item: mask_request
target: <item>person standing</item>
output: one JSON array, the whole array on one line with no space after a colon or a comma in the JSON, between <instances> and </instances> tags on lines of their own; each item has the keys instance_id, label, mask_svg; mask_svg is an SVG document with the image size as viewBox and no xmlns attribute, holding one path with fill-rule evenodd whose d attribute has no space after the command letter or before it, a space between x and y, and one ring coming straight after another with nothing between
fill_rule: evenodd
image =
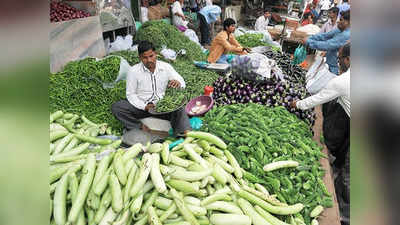
<instances>
[{"instance_id":1,"label":"person standing","mask_svg":"<svg viewBox=\"0 0 400 225\"><path fill-rule=\"evenodd\" d=\"M153 44L147 41L141 41L138 46L138 51L141 62L133 66L128 73L126 81L126 99L116 102L111 106L111 110L116 119L122 122L124 129L128 131L132 129L146 129L146 127L140 123L140 119L151 117L156 117L162 119L170 120L175 135L180 135L190 130L191 130L189 119L184 109L181 109L171 113L163 115L153 115L148 111L154 108L157 102L162 99L167 88L185 88L185 81L174 69L170 64L157 60L157 54L153 45Z\"/></svg>"},{"instance_id":2,"label":"person standing","mask_svg":"<svg viewBox=\"0 0 400 225\"><path fill-rule=\"evenodd\" d=\"M337 21L339 10L337 7L333 7L329 9L328 13L329 19L322 27L319 33L326 33L336 28L337 28Z\"/></svg>"},{"instance_id":3,"label":"person standing","mask_svg":"<svg viewBox=\"0 0 400 225\"><path fill-rule=\"evenodd\" d=\"M223 23L223 30L217 34L211 44L210 51L207 61L210 63L218 63L229 64L228 59L228 53L231 52L242 55L251 52L249 48L242 47L235 38L233 34L235 30L235 26L236 22L231 18L227 18Z\"/></svg>"},{"instance_id":4,"label":"person standing","mask_svg":"<svg viewBox=\"0 0 400 225\"><path fill-rule=\"evenodd\" d=\"M314 107L331 101L330 112L323 117L323 127L324 141L329 151L335 158L333 164L335 173L339 174L335 181L335 189L336 191L340 209L342 224L349 224L350 210L350 173L349 175L350 134L351 102L350 97L350 43L348 43L339 50L339 63L341 75L338 76L329 81L327 85L316 94L299 101L294 101L289 104L293 108L298 108L302 110L310 109Z\"/></svg>"},{"instance_id":5,"label":"person standing","mask_svg":"<svg viewBox=\"0 0 400 225\"><path fill-rule=\"evenodd\" d=\"M184 1L185 0L176 0L171 7L172 7L172 12L173 16L172 20L174 25L181 30L182 29L186 30L188 27L188 21L186 21L185 16L183 12L182 8Z\"/></svg>"},{"instance_id":6,"label":"person standing","mask_svg":"<svg viewBox=\"0 0 400 225\"><path fill-rule=\"evenodd\" d=\"M267 31L267 29L271 15L271 10L268 8L267 7L264 11L264 14L262 15L256 20L255 25L255 30L258 31Z\"/></svg>"},{"instance_id":7,"label":"person standing","mask_svg":"<svg viewBox=\"0 0 400 225\"><path fill-rule=\"evenodd\" d=\"M215 5L210 5L212 6L206 6L201 9L198 14L198 17L200 22L199 26L200 28L201 38L201 42L199 42L203 45L209 45L211 41L210 38L210 24L216 21L218 21L217 20L221 13L221 9L219 6Z\"/></svg>"},{"instance_id":8,"label":"person standing","mask_svg":"<svg viewBox=\"0 0 400 225\"><path fill-rule=\"evenodd\" d=\"M326 33L318 34L307 37L302 40L302 44L306 45L312 49L323 51L327 51L326 56L326 62L329 67L329 71L335 74L339 74L339 68L337 64L337 55L339 48L343 46L350 38L350 11L343 12L340 20L337 25L337 28L331 31Z\"/></svg>"}]
</instances>

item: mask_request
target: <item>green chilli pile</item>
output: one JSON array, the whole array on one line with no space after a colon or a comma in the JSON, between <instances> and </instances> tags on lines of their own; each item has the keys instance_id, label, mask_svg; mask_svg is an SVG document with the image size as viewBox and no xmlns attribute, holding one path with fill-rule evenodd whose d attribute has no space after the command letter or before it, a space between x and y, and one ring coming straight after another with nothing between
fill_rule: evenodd
<instances>
[{"instance_id":1,"label":"green chilli pile","mask_svg":"<svg viewBox=\"0 0 400 225\"><path fill-rule=\"evenodd\" d=\"M135 37L136 41L140 41L145 40L152 42L159 51L162 47L164 45L169 48L174 50L177 52L182 49L185 49L186 51L187 58L192 61L193 60L201 61L206 60L206 55L202 51L199 45L192 41L181 32L174 26L161 21L148 21L141 26L137 33Z\"/></svg>"},{"instance_id":2,"label":"green chilli pile","mask_svg":"<svg viewBox=\"0 0 400 225\"><path fill-rule=\"evenodd\" d=\"M78 114L83 114L96 123L106 123L114 129L118 131L122 131L122 126L111 113L111 105L115 102L125 98L125 81L117 82L113 88L103 88L102 83L108 83L112 82L117 78L119 71L120 57L109 57L99 61L93 58L88 58L81 60L68 63L62 71L55 74L50 74L49 79L49 103L50 111L62 110Z\"/></svg>"},{"instance_id":3,"label":"green chilli pile","mask_svg":"<svg viewBox=\"0 0 400 225\"><path fill-rule=\"evenodd\" d=\"M126 149L119 149L120 141L114 141L99 138L89 130L98 129L98 125L82 117L71 122L70 114L58 111L50 114L50 224L62 225L69 224L83 225L88 224L108 225L113 224L157 225L166 224L199 225L207 224L222 225L230 225L235 224L248 225L252 224L259 225L271 224L275 225L296 224L305 224L299 214L305 208L302 203L288 205L281 202L268 193L267 189L259 184L244 180L245 172L239 165L234 156L227 150L228 145L215 135L203 132L188 132L186 139L180 144L170 150L170 142L147 144L149 145L136 144ZM314 223L318 224L317 218L324 208L318 206L309 214L314 218Z\"/></svg>"},{"instance_id":4,"label":"green chilli pile","mask_svg":"<svg viewBox=\"0 0 400 225\"><path fill-rule=\"evenodd\" d=\"M278 47L272 46L269 44L263 41L263 34L248 34L250 33L241 35L235 39L244 47L253 48L253 47L262 46L271 46L272 50L276 51L280 51L280 49Z\"/></svg>"},{"instance_id":5,"label":"green chilli pile","mask_svg":"<svg viewBox=\"0 0 400 225\"><path fill-rule=\"evenodd\" d=\"M311 224L310 212L317 206L332 207L333 201L332 196L327 190L322 180L325 173L320 164L319 159L326 156L321 152L322 147L312 140L312 135L308 125L289 112L282 106L272 108L253 103L243 104L227 105L214 108L205 115L202 130L212 133L222 138L228 145L227 149L231 151L241 166L245 170L244 177L251 182L256 182L265 185L281 202L289 204L302 203L306 207L300 213L306 224Z\"/></svg>"}]
</instances>

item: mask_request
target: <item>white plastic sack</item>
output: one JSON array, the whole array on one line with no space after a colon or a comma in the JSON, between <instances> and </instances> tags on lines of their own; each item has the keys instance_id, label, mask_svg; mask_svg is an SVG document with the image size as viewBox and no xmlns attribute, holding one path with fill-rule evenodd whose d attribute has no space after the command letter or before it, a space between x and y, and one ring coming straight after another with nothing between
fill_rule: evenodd
<instances>
[{"instance_id":1,"label":"white plastic sack","mask_svg":"<svg viewBox=\"0 0 400 225\"><path fill-rule=\"evenodd\" d=\"M306 74L306 82L307 82L312 78L313 78L318 70L318 69L324 62L324 58L321 56L317 54L315 57L314 62L309 68Z\"/></svg>"},{"instance_id":2,"label":"white plastic sack","mask_svg":"<svg viewBox=\"0 0 400 225\"><path fill-rule=\"evenodd\" d=\"M271 71L272 69L275 65L275 61L270 59L264 55L259 53L251 53L246 56L250 57L251 65L252 63L253 68L257 68L256 69L252 71L267 79L269 79L271 76Z\"/></svg>"},{"instance_id":3,"label":"white plastic sack","mask_svg":"<svg viewBox=\"0 0 400 225\"><path fill-rule=\"evenodd\" d=\"M197 44L201 46L200 41L199 43L199 39L194 30L190 29L186 29L186 32L185 30L184 35L188 37L191 40Z\"/></svg>"},{"instance_id":4,"label":"white plastic sack","mask_svg":"<svg viewBox=\"0 0 400 225\"><path fill-rule=\"evenodd\" d=\"M110 53L113 52L117 51L128 50L131 48L133 41L133 37L132 35L128 35L124 38L121 36L117 36L116 40L110 44L110 48L108 52Z\"/></svg>"},{"instance_id":5,"label":"white plastic sack","mask_svg":"<svg viewBox=\"0 0 400 225\"><path fill-rule=\"evenodd\" d=\"M327 64L323 62L321 66L317 68L317 70L314 76L309 79L306 84L306 88L307 90L310 94L314 94L318 92L327 85L330 80L336 77L336 74L334 74L330 72Z\"/></svg>"},{"instance_id":6,"label":"white plastic sack","mask_svg":"<svg viewBox=\"0 0 400 225\"><path fill-rule=\"evenodd\" d=\"M238 37L246 33L247 31L247 29L243 27L239 26L239 27L235 29L234 36L237 37Z\"/></svg>"},{"instance_id":7,"label":"white plastic sack","mask_svg":"<svg viewBox=\"0 0 400 225\"><path fill-rule=\"evenodd\" d=\"M307 25L300 27L296 29L298 31L307 33L308 35L312 35L316 34L320 32L320 27L316 26L318 25L311 24L307 24Z\"/></svg>"},{"instance_id":8,"label":"white plastic sack","mask_svg":"<svg viewBox=\"0 0 400 225\"><path fill-rule=\"evenodd\" d=\"M166 46L162 46L161 55L163 55L164 58L172 60L175 60L177 56L177 54L174 50L170 49L169 50Z\"/></svg>"}]
</instances>

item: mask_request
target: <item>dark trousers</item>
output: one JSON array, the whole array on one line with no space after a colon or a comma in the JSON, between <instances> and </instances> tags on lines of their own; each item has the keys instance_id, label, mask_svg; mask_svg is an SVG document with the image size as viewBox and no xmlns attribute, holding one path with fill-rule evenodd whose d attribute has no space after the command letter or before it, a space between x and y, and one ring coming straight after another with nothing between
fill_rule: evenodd
<instances>
[{"instance_id":1,"label":"dark trousers","mask_svg":"<svg viewBox=\"0 0 400 225\"><path fill-rule=\"evenodd\" d=\"M209 25L206 20L204 16L201 14L199 13L197 14L200 22L199 25L201 35L201 39L200 43L203 45L208 44L210 44L210 32Z\"/></svg>"},{"instance_id":2,"label":"dark trousers","mask_svg":"<svg viewBox=\"0 0 400 225\"><path fill-rule=\"evenodd\" d=\"M343 167L345 161L345 157L349 149L350 143L350 119L340 104L333 100L333 101L323 104L322 109L324 121L323 122L323 132L325 143L331 154L335 156L336 159L334 163L337 168Z\"/></svg>"},{"instance_id":3,"label":"dark trousers","mask_svg":"<svg viewBox=\"0 0 400 225\"><path fill-rule=\"evenodd\" d=\"M174 134L182 134L186 130L191 130L189 119L184 109L184 108L168 114L160 115L153 115L146 111L137 108L130 104L128 100L122 100L114 103L111 107L112 112L115 117L122 122L124 128L128 130L135 129L140 129L141 124L140 119L151 117L155 117L160 119L169 120L174 131Z\"/></svg>"},{"instance_id":4,"label":"dark trousers","mask_svg":"<svg viewBox=\"0 0 400 225\"><path fill-rule=\"evenodd\" d=\"M337 197L339 204L342 225L348 225L350 216L350 154L349 150L350 144L350 119L340 104L333 100L333 101L326 103L322 106L322 110L324 119L323 124L323 132L325 143L331 154L335 156L334 166L338 172L338 176L335 180L335 189L337 193Z\"/></svg>"}]
</instances>

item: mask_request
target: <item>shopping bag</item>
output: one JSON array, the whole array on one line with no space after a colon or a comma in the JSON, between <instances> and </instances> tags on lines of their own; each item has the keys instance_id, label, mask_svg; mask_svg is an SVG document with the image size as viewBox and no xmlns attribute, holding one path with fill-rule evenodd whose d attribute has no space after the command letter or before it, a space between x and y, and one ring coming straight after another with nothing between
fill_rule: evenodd
<instances>
[{"instance_id":1,"label":"shopping bag","mask_svg":"<svg viewBox=\"0 0 400 225\"><path fill-rule=\"evenodd\" d=\"M318 71L318 70L325 62L323 57L319 55L317 55L314 62L309 68L306 74L306 82L307 82L315 76Z\"/></svg>"},{"instance_id":2,"label":"shopping bag","mask_svg":"<svg viewBox=\"0 0 400 225\"><path fill-rule=\"evenodd\" d=\"M294 53L294 57L292 63L292 64L297 65L301 63L306 59L307 53L306 49L303 45L299 45L296 49Z\"/></svg>"},{"instance_id":3,"label":"shopping bag","mask_svg":"<svg viewBox=\"0 0 400 225\"><path fill-rule=\"evenodd\" d=\"M314 94L318 92L327 85L329 81L337 76L336 74L330 72L327 64L323 63L318 69L315 75L308 81L307 80L306 87L307 91L311 94Z\"/></svg>"}]
</instances>

